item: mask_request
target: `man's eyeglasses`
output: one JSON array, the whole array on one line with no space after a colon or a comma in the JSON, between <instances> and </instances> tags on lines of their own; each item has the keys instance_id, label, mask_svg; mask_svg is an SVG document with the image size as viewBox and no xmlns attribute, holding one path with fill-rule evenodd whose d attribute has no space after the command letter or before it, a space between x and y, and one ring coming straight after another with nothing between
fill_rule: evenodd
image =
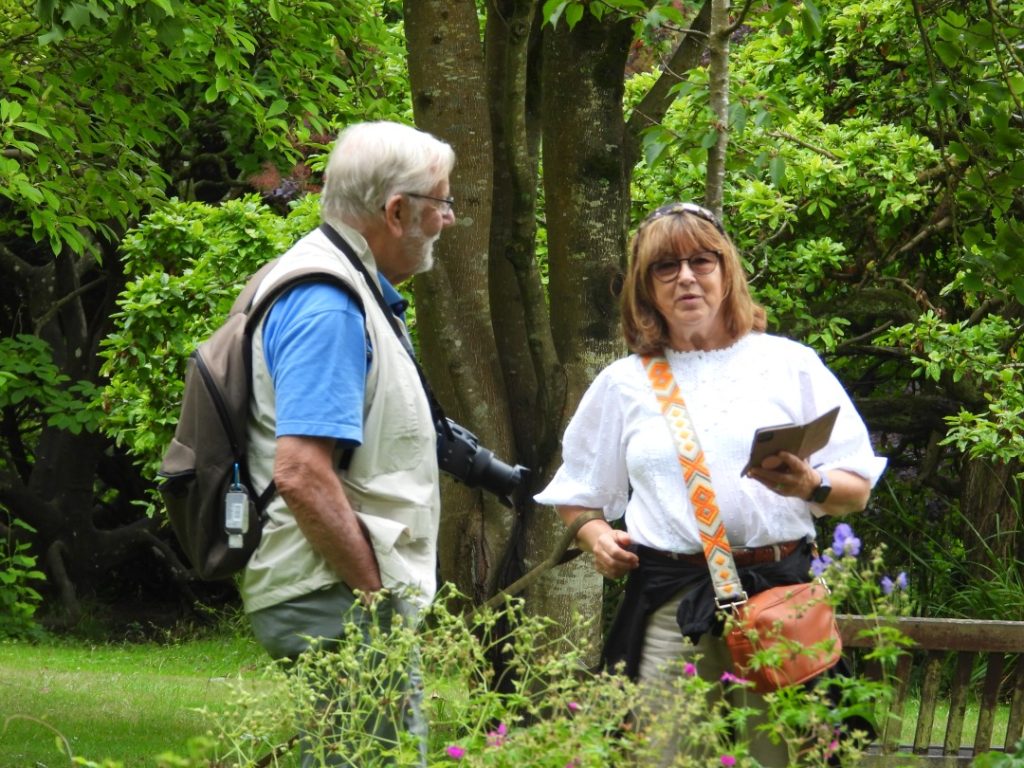
<instances>
[{"instance_id":1,"label":"man's eyeglasses","mask_svg":"<svg viewBox=\"0 0 1024 768\"><path fill-rule=\"evenodd\" d=\"M428 195L410 192L404 192L403 194L410 197L429 200L439 203L437 207L442 214L446 214L453 211L455 201L454 197L449 197L441 198Z\"/></svg>"},{"instance_id":2,"label":"man's eyeglasses","mask_svg":"<svg viewBox=\"0 0 1024 768\"><path fill-rule=\"evenodd\" d=\"M720 234L725 235L724 227L716 215L706 208L690 202L674 202L659 207L648 216L641 225L641 228L658 219L671 215L689 214L702 219L712 224Z\"/></svg>"},{"instance_id":3,"label":"man's eyeglasses","mask_svg":"<svg viewBox=\"0 0 1024 768\"><path fill-rule=\"evenodd\" d=\"M698 276L705 276L711 274L718 266L720 259L720 253L713 251L703 251L686 258L661 259L652 263L649 268L650 273L658 282L669 283L677 279L681 271L683 263L687 263L692 273Z\"/></svg>"}]
</instances>

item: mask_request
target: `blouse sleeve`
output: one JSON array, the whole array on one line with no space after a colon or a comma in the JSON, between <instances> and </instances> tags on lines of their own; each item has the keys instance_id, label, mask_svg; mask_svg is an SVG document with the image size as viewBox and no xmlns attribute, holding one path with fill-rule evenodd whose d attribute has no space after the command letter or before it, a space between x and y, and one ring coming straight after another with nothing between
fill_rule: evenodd
<instances>
[{"instance_id":1,"label":"blouse sleeve","mask_svg":"<svg viewBox=\"0 0 1024 768\"><path fill-rule=\"evenodd\" d=\"M624 409L617 387L607 368L595 380L585 393L563 436L562 445L562 464L547 487L533 498L540 504L562 506L577 506L601 510L608 520L620 518L624 513L629 494L624 441Z\"/></svg>"},{"instance_id":2,"label":"blouse sleeve","mask_svg":"<svg viewBox=\"0 0 1024 768\"><path fill-rule=\"evenodd\" d=\"M886 466L886 459L876 455L866 426L840 381L824 364L812 350L807 350L814 360L804 368L802 387L804 400L805 417L809 419L838 405L840 409L831 438L826 446L810 457L811 464L821 469L836 469L845 470L864 477L874 487Z\"/></svg>"}]
</instances>

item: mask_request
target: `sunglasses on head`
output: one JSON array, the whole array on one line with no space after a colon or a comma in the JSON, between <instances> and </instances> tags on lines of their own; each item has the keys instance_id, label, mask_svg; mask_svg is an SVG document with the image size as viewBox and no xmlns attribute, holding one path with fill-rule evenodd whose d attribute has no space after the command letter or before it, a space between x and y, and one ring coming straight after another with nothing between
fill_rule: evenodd
<instances>
[{"instance_id":1,"label":"sunglasses on head","mask_svg":"<svg viewBox=\"0 0 1024 768\"><path fill-rule=\"evenodd\" d=\"M690 202L673 202L660 207L647 216L641 225L641 229L655 220L671 215L691 214L712 224L720 234L725 235L724 227L716 215L706 208Z\"/></svg>"}]
</instances>

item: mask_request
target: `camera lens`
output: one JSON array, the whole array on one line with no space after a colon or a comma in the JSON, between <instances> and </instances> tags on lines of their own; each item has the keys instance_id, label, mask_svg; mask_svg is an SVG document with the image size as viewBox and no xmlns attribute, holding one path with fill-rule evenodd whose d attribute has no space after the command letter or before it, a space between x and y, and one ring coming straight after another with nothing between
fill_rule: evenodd
<instances>
[{"instance_id":1,"label":"camera lens","mask_svg":"<svg viewBox=\"0 0 1024 768\"><path fill-rule=\"evenodd\" d=\"M469 487L478 487L495 495L506 506L512 507L511 495L521 482L527 469L519 465L511 466L494 457L493 451L480 447L475 435L450 419L436 424L438 437L438 463L440 469Z\"/></svg>"}]
</instances>

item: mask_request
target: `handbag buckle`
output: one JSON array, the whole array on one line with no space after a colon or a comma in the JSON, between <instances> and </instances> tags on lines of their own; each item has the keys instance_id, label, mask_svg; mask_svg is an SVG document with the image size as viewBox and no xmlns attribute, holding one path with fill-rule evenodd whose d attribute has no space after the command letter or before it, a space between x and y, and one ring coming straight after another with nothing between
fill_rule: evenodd
<instances>
[{"instance_id":1,"label":"handbag buckle","mask_svg":"<svg viewBox=\"0 0 1024 768\"><path fill-rule=\"evenodd\" d=\"M740 595L734 599L722 600L719 596L715 595L715 605L718 610L724 610L733 611L748 602L748 596L746 592L741 590Z\"/></svg>"}]
</instances>

